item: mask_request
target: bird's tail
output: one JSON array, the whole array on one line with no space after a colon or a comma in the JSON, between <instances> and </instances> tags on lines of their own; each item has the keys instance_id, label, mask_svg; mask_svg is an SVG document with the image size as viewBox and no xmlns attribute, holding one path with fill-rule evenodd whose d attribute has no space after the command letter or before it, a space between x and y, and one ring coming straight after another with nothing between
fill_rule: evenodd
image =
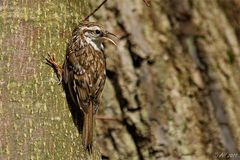
<instances>
[{"instance_id":1,"label":"bird's tail","mask_svg":"<svg viewBox=\"0 0 240 160\"><path fill-rule=\"evenodd\" d=\"M86 148L90 148L92 147L93 139L93 104L91 101L87 109L87 112L84 113L83 131L82 139L83 143L83 146Z\"/></svg>"}]
</instances>

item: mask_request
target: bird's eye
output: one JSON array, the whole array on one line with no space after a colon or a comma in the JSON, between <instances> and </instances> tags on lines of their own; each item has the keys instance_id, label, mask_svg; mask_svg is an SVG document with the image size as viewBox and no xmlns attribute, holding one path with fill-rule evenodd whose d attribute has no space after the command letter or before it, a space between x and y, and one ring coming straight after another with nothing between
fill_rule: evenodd
<instances>
[{"instance_id":1,"label":"bird's eye","mask_svg":"<svg viewBox=\"0 0 240 160\"><path fill-rule=\"evenodd\" d=\"M98 30L95 30L96 35L97 34L100 34L101 32L101 31L97 29Z\"/></svg>"}]
</instances>

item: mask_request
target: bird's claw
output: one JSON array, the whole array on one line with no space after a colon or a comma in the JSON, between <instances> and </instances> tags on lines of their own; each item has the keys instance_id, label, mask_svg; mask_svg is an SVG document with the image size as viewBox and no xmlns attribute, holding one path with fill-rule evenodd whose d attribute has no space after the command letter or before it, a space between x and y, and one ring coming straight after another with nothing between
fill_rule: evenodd
<instances>
[{"instance_id":1,"label":"bird's claw","mask_svg":"<svg viewBox=\"0 0 240 160\"><path fill-rule=\"evenodd\" d=\"M44 57L45 61L45 65L46 64L50 66L54 66L56 64L55 60L55 56L53 55L48 54L47 57Z\"/></svg>"},{"instance_id":2,"label":"bird's claw","mask_svg":"<svg viewBox=\"0 0 240 160\"><path fill-rule=\"evenodd\" d=\"M58 65L55 60L55 56L53 55L48 54L47 57L44 57L45 61L44 63L48 65L53 68L53 69L56 74L59 81L58 80L58 84L61 84L62 82L62 71L63 73L61 66Z\"/></svg>"},{"instance_id":3,"label":"bird's claw","mask_svg":"<svg viewBox=\"0 0 240 160\"><path fill-rule=\"evenodd\" d=\"M61 76L59 77L58 78L58 85L62 84L62 76Z\"/></svg>"}]
</instances>

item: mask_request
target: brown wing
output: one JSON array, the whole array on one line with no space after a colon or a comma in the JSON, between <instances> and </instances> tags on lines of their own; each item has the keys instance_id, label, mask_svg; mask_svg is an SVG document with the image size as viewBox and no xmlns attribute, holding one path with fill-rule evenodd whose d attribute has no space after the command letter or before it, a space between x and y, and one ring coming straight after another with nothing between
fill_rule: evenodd
<instances>
[{"instance_id":1,"label":"brown wing","mask_svg":"<svg viewBox=\"0 0 240 160\"><path fill-rule=\"evenodd\" d=\"M83 48L76 52L74 52L66 51L68 52L65 63L64 64L64 83L66 84L73 102L82 109L85 113L87 112L87 108L89 105L90 101L93 102L94 106L94 110L96 111L98 107L100 94L102 92L106 77L105 72L105 58L103 52L97 51L96 51L90 46L88 46Z\"/></svg>"}]
</instances>

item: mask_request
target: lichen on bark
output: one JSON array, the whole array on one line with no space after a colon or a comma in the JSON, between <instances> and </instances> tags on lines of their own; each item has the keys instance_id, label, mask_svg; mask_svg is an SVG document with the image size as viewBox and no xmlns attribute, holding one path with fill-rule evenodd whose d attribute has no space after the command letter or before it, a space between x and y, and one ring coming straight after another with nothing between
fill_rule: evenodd
<instances>
[{"instance_id":1,"label":"lichen on bark","mask_svg":"<svg viewBox=\"0 0 240 160\"><path fill-rule=\"evenodd\" d=\"M1 44L0 61L1 66L0 71L0 115L1 123L0 136L0 159L87 159L89 156L82 146L81 139L77 130L72 121L71 115L68 109L62 88L56 82L56 78L48 66L43 63L43 56L50 54L54 54L57 58L57 60L62 61L65 54L66 44L74 28L81 20L89 9L88 2L84 0L62 1L53 0L39 1L35 0L19 1L16 0L10 1L0 1L0 29L1 27L0 40ZM100 153L98 147L94 146L93 159L100 159Z\"/></svg>"}]
</instances>

